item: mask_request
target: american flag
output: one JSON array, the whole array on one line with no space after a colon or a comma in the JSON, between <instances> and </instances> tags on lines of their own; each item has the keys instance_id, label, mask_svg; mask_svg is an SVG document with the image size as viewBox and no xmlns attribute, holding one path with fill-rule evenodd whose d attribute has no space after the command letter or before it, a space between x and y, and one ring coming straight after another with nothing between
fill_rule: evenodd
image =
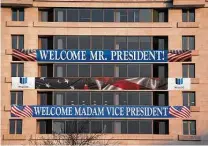
<instances>
[{"instance_id":1,"label":"american flag","mask_svg":"<svg viewBox=\"0 0 208 146\"><path fill-rule=\"evenodd\" d=\"M168 53L168 62L180 62L187 61L191 61L191 59L192 55L190 50L169 50Z\"/></svg>"},{"instance_id":2,"label":"american flag","mask_svg":"<svg viewBox=\"0 0 208 146\"><path fill-rule=\"evenodd\" d=\"M185 106L181 106L183 107L180 109L176 109L175 107L171 106L169 109L169 114L177 118L189 118L190 116L190 109Z\"/></svg>"},{"instance_id":3,"label":"american flag","mask_svg":"<svg viewBox=\"0 0 208 146\"><path fill-rule=\"evenodd\" d=\"M16 117L32 117L33 113L33 112L32 108L27 105L26 107L25 105L23 109L18 108L18 106L14 105L11 107L11 113Z\"/></svg>"},{"instance_id":4,"label":"american flag","mask_svg":"<svg viewBox=\"0 0 208 146\"><path fill-rule=\"evenodd\" d=\"M13 61L35 61L37 60L36 55L36 50L34 49L13 49L12 53L13 59Z\"/></svg>"}]
</instances>

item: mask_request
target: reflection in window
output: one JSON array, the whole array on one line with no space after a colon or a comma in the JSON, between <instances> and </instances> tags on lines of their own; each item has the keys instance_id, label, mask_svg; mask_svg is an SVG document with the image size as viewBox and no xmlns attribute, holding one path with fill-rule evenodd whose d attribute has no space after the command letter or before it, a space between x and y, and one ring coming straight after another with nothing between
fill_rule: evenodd
<instances>
[{"instance_id":1,"label":"reflection in window","mask_svg":"<svg viewBox=\"0 0 208 146\"><path fill-rule=\"evenodd\" d=\"M141 37L139 38L140 40L140 49L143 50L148 50L152 49L152 47L151 43L152 45L151 41L151 37Z\"/></svg>"},{"instance_id":2,"label":"reflection in window","mask_svg":"<svg viewBox=\"0 0 208 146\"><path fill-rule=\"evenodd\" d=\"M140 9L139 12L139 22L152 22L152 9Z\"/></svg>"},{"instance_id":3,"label":"reflection in window","mask_svg":"<svg viewBox=\"0 0 208 146\"><path fill-rule=\"evenodd\" d=\"M64 134L65 132L65 122L63 121L53 121L53 133L56 134Z\"/></svg>"},{"instance_id":4,"label":"reflection in window","mask_svg":"<svg viewBox=\"0 0 208 146\"><path fill-rule=\"evenodd\" d=\"M79 22L90 22L91 21L90 18L90 10L86 9L80 9L79 12Z\"/></svg>"},{"instance_id":5,"label":"reflection in window","mask_svg":"<svg viewBox=\"0 0 208 146\"><path fill-rule=\"evenodd\" d=\"M103 22L103 10L101 9L92 9L92 22Z\"/></svg>"},{"instance_id":6,"label":"reflection in window","mask_svg":"<svg viewBox=\"0 0 208 146\"><path fill-rule=\"evenodd\" d=\"M104 9L104 22L114 22L114 10L112 9Z\"/></svg>"}]
</instances>

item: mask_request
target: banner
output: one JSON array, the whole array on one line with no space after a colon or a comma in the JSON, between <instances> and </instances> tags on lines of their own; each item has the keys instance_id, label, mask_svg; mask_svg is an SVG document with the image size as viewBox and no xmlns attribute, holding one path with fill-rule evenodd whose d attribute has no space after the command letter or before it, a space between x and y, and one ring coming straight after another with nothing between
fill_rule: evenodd
<instances>
[{"instance_id":1,"label":"banner","mask_svg":"<svg viewBox=\"0 0 208 146\"><path fill-rule=\"evenodd\" d=\"M36 78L35 81L35 85L36 89L61 89L80 90L117 90L115 91L122 90L167 90L167 79L149 78L112 78L108 77L96 78L47 78L41 77L43 78Z\"/></svg>"},{"instance_id":2,"label":"banner","mask_svg":"<svg viewBox=\"0 0 208 146\"><path fill-rule=\"evenodd\" d=\"M168 90L190 90L191 88L191 79L189 78L168 78Z\"/></svg>"},{"instance_id":3,"label":"banner","mask_svg":"<svg viewBox=\"0 0 208 146\"><path fill-rule=\"evenodd\" d=\"M56 77L52 78L40 77L12 77L12 89L59 89L80 90L98 90L111 91L132 90L190 90L191 88L191 79L189 78L162 78L164 79L156 78L144 78L146 77L140 78L142 77L134 78L117 78L111 77L89 78L70 78Z\"/></svg>"},{"instance_id":4,"label":"banner","mask_svg":"<svg viewBox=\"0 0 208 146\"><path fill-rule=\"evenodd\" d=\"M35 89L35 77L12 77L12 89Z\"/></svg>"},{"instance_id":5,"label":"banner","mask_svg":"<svg viewBox=\"0 0 208 146\"><path fill-rule=\"evenodd\" d=\"M55 106L57 105L49 106L21 106L13 105L11 108L11 117L34 117L39 118L43 117L58 118L108 118L189 118L190 116L190 110L188 107L184 106L85 106Z\"/></svg>"},{"instance_id":6,"label":"banner","mask_svg":"<svg viewBox=\"0 0 208 146\"><path fill-rule=\"evenodd\" d=\"M89 62L98 63L102 63L111 62L118 63L143 62L186 62L191 61L192 55L191 56L191 51L187 50L133 50L48 50L36 49L38 50L32 49L13 49L12 55L13 57L13 61L28 61L49 62L56 62L85 63L91 63Z\"/></svg>"}]
</instances>

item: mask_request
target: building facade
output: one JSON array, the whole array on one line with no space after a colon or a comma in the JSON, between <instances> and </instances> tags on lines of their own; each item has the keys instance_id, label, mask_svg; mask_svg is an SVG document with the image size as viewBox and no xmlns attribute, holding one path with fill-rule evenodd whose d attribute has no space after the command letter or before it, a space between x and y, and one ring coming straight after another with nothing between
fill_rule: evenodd
<instances>
[{"instance_id":1,"label":"building facade","mask_svg":"<svg viewBox=\"0 0 208 146\"><path fill-rule=\"evenodd\" d=\"M1 35L1 67L1 88L2 92L1 97L1 126L2 144L29 144L29 139L41 141L41 137L55 133L57 134L78 133L81 126L85 125L85 129L80 133L104 133L100 140L107 139L111 143L136 145L141 144L208 144L208 120L207 116L208 110L208 75L206 71L208 71L207 57L208 53L208 39L206 36L208 33L208 0L115 0L111 1L107 0L31 0L2 0ZM39 118L29 117L11 117L11 105L62 105L68 106L79 105L122 106L122 105L147 106L189 106L191 113L191 117L187 118L114 118L69 118L43 117ZM156 50L186 50L191 51L191 60L157 63L153 62L143 63L83 63L37 62L33 60L33 56L26 56L31 53L19 54L13 50L44 49L48 50L59 49L70 49L85 50ZM174 78L189 78L191 82L191 88L188 90L182 90L154 89L150 90L137 88L132 90L128 87L122 87L127 90L100 91L86 90L70 90L74 87L67 87L53 88L45 84L45 88L39 83L40 86L35 89L13 89L13 77L35 77L40 80L44 77L52 80L62 78L87 79L99 77L116 78L157 78L161 79ZM88 89L89 84L82 88Z\"/></svg>"}]
</instances>

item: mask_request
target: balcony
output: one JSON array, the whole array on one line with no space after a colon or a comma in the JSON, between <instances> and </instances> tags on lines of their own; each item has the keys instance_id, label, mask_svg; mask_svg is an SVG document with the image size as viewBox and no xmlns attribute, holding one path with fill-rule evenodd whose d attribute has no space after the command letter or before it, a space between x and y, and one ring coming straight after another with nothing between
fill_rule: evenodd
<instances>
[{"instance_id":1,"label":"balcony","mask_svg":"<svg viewBox=\"0 0 208 146\"><path fill-rule=\"evenodd\" d=\"M179 141L200 141L201 140L200 136L192 135L179 135L178 138Z\"/></svg>"},{"instance_id":2,"label":"balcony","mask_svg":"<svg viewBox=\"0 0 208 146\"><path fill-rule=\"evenodd\" d=\"M205 0L173 0L173 5L176 6L183 7L187 6L188 7L192 6L199 7L203 7L205 4Z\"/></svg>"},{"instance_id":3,"label":"balcony","mask_svg":"<svg viewBox=\"0 0 208 146\"><path fill-rule=\"evenodd\" d=\"M199 28L199 23L197 22L178 22L177 24L177 28Z\"/></svg>"},{"instance_id":4,"label":"balcony","mask_svg":"<svg viewBox=\"0 0 208 146\"><path fill-rule=\"evenodd\" d=\"M33 0L2 0L1 2L2 6L20 6L29 7L33 5Z\"/></svg>"},{"instance_id":5,"label":"balcony","mask_svg":"<svg viewBox=\"0 0 208 146\"><path fill-rule=\"evenodd\" d=\"M83 23L75 22L60 22L62 23L54 22L34 22L33 26L35 27L39 27L48 28L46 27L53 28L170 28L174 27L174 24L165 22L161 23L157 22L153 23L144 23L146 22L138 23L135 22L131 23L126 23L118 22L120 23L112 22L108 23L108 22L103 23L95 22L97 23L87 22L81 22Z\"/></svg>"}]
</instances>

